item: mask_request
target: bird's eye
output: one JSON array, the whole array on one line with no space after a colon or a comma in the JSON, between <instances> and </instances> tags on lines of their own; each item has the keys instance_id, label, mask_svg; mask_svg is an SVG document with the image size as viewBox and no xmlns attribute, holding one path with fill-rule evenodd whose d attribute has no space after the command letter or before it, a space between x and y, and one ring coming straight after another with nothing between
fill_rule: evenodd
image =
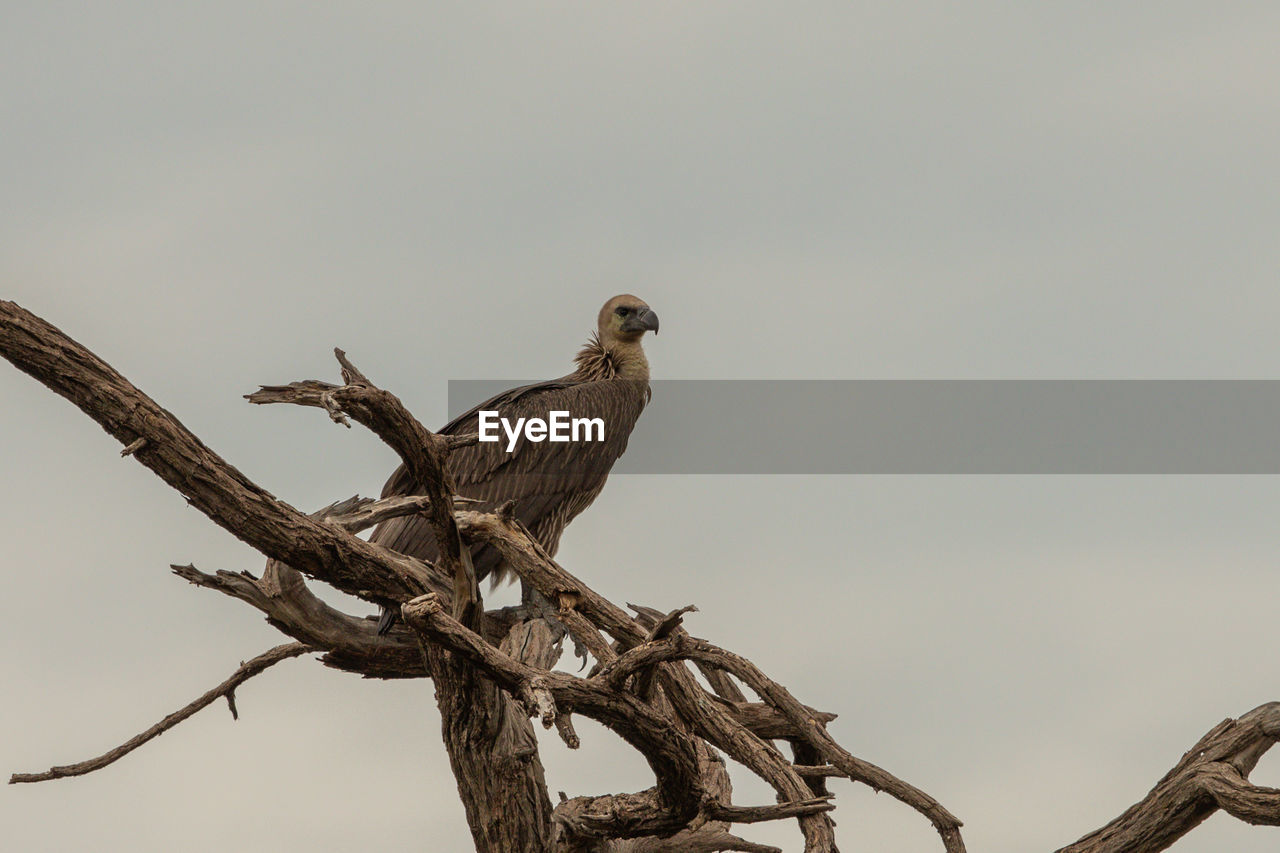
<instances>
[{"instance_id":1,"label":"bird's eye","mask_svg":"<svg viewBox=\"0 0 1280 853\"><path fill-rule=\"evenodd\" d=\"M618 307L615 312L620 316L625 316L629 313L630 309L626 307Z\"/></svg>"}]
</instances>

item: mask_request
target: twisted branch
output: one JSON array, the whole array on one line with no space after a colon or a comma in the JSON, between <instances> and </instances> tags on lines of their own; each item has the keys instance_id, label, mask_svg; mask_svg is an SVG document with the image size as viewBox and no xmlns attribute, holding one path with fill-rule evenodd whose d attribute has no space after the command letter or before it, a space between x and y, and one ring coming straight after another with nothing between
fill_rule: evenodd
<instances>
[{"instance_id":1,"label":"twisted branch","mask_svg":"<svg viewBox=\"0 0 1280 853\"><path fill-rule=\"evenodd\" d=\"M438 595L426 595L402 605L401 616L407 624L433 642L438 643L468 660L510 693L524 698L530 714L538 714L549 728L560 713L557 706L571 708L604 724L643 754L659 780L656 801L631 803L624 818L611 817L594 822L597 837L623 837L678 832L700 811L704 795L695 745L683 732L670 728L667 721L654 709L629 694L614 691L594 681L528 666L494 647L446 613Z\"/></svg>"},{"instance_id":2,"label":"twisted branch","mask_svg":"<svg viewBox=\"0 0 1280 853\"><path fill-rule=\"evenodd\" d=\"M415 481L421 484L428 499L425 510L436 536L439 556L438 566L445 575L454 579L453 605L456 617L469 627L477 627L482 616L479 587L469 550L463 546L453 515L453 487L444 466L452 446L448 439L431 433L407 410L396 396L374 385L348 359L342 349L335 349L335 355L341 365L345 385L339 387L315 381L297 382L287 386L262 386L258 391L245 397L254 404L289 403L304 405L321 405L335 421L345 423L344 413L367 427L398 453Z\"/></svg>"},{"instance_id":3,"label":"twisted branch","mask_svg":"<svg viewBox=\"0 0 1280 853\"><path fill-rule=\"evenodd\" d=\"M265 387L248 397L255 403L285 402L322 408L339 424L358 420L396 450L426 494L373 501L351 498L309 517L266 493L206 447L168 413L86 349L14 303L0 302L0 354L86 412L122 443L123 453L146 465L214 521L271 558L263 577L174 566L177 575L256 606L279 629L300 639L244 663L230 679L123 745L98 758L38 774L14 774L13 783L85 774L109 764L223 696L235 713L234 688L280 660L320 649L329 665L379 677L434 677L450 755L479 850L534 849L636 853L683 850L775 850L730 835L728 824L796 818L810 852L836 850L826 779L841 776L887 792L931 820L949 853L963 853L959 821L926 793L840 747L824 725L834 717L803 705L747 659L688 634L680 624L689 607L668 613L638 606L633 618L557 565L509 511L489 515L459 509L444 463L451 449L473 443L477 436L439 437L426 430L393 395L374 386L339 350L344 386L312 381ZM1163 850L1219 808L1249 823L1280 825L1280 790L1254 786L1247 775L1280 734L1280 703L1270 703L1211 729L1143 799L1106 826L1062 849L1060 853L1152 853ZM599 720L643 754L658 785L637 793L566 799L552 814L528 717L535 716L574 749L579 743L570 719L574 712ZM557 606L559 623L597 662L587 678L552 670L562 637L527 607L484 612L466 538L491 544L528 585ZM413 512L429 517L441 548L437 567L359 540L352 534L384 520ZM372 602L399 602L408 627L378 638L372 622L331 609L310 592L300 572ZM713 745L775 787L777 805L733 806L727 775ZM489 798L498 798L518 812L487 822ZM773 738L791 741L795 758L789 761L772 745ZM690 663L705 673L712 692L695 681ZM760 695L762 702L746 702L738 682Z\"/></svg>"},{"instance_id":4,"label":"twisted branch","mask_svg":"<svg viewBox=\"0 0 1280 853\"><path fill-rule=\"evenodd\" d=\"M1246 778L1280 734L1280 701L1262 705L1236 719L1226 719L1204 735L1144 798L1107 825L1060 849L1057 853L1149 853L1165 850L1219 809L1252 824L1280 825L1280 790L1251 785Z\"/></svg>"}]
</instances>

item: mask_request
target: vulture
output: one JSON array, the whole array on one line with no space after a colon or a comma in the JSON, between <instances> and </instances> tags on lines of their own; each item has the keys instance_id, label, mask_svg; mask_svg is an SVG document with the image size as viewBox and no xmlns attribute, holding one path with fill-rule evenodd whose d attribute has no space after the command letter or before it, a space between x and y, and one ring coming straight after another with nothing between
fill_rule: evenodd
<instances>
[{"instance_id":1,"label":"vulture","mask_svg":"<svg viewBox=\"0 0 1280 853\"><path fill-rule=\"evenodd\" d=\"M459 495L480 502L472 507L488 512L511 500L513 513L552 556L567 525L597 498L615 461L624 453L630 433L650 397L649 366L640 341L646 331L658 332L658 317L645 302L627 293L608 300L598 313L596 330L574 359L577 368L561 378L510 389L480 404L446 424L439 434L461 435L479 432L479 412L495 411L512 425L520 418L549 419L552 411L568 412L570 418L600 418L604 424L602 440L532 441L524 434L510 450L504 427L497 430L498 440L453 449L445 465ZM419 515L387 520L376 527L369 541L401 553L430 561L437 557L436 541L429 522ZM470 551L478 580L488 577L495 586L514 577L494 547L480 544ZM420 493L422 489L402 464L385 484L381 497ZM398 616L398 608L383 607L378 633L389 631ZM595 439L598 430L586 434Z\"/></svg>"}]
</instances>

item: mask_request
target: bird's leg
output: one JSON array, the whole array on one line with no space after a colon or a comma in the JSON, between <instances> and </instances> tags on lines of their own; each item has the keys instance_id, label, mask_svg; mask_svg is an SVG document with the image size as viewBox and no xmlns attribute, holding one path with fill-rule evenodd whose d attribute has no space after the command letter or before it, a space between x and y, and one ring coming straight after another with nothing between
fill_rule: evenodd
<instances>
[{"instance_id":1,"label":"bird's leg","mask_svg":"<svg viewBox=\"0 0 1280 853\"><path fill-rule=\"evenodd\" d=\"M527 613L526 621L543 621L550 630L554 644L560 644L569 632L559 619L557 608L533 586L521 579L521 602ZM575 655L585 663L586 657L585 650L574 640Z\"/></svg>"},{"instance_id":2,"label":"bird's leg","mask_svg":"<svg viewBox=\"0 0 1280 853\"><path fill-rule=\"evenodd\" d=\"M377 629L377 634L381 636L385 635L399 620L398 608L393 608L382 604Z\"/></svg>"}]
</instances>

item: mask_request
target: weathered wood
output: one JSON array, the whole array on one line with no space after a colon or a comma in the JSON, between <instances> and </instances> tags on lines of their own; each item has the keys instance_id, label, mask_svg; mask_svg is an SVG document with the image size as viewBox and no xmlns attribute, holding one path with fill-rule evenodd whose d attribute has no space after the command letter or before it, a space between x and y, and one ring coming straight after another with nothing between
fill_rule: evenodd
<instances>
[{"instance_id":1,"label":"weathered wood","mask_svg":"<svg viewBox=\"0 0 1280 853\"><path fill-rule=\"evenodd\" d=\"M345 385L311 382L263 387L254 402L288 402L321 407L337 422L361 421L397 451L427 494L340 502L310 517L275 499L199 442L178 421L86 349L13 303L0 302L0 354L87 412L137 458L220 525L271 558L262 577L173 566L178 575L256 606L279 629L302 640L247 661L229 680L138 736L101 757L39 774L14 774L13 782L38 781L91 772L111 763L222 696L235 713L234 688L276 662L315 649L333 666L378 677L432 677L447 749L477 850L570 853L652 853L724 850L775 851L729 834L731 823L795 818L804 834L806 851L836 851L827 778L841 776L889 793L932 821L949 853L963 852L959 821L928 794L842 748L825 728L834 715L809 709L747 659L685 632L680 620L692 607L666 613L641 607L633 618L559 566L509 512L458 511L443 461L451 449L475 442L475 435L439 437L424 429L393 395L376 387L338 350ZM1058 853L1152 853L1165 849L1219 808L1249 823L1280 825L1280 790L1252 785L1247 776L1280 734L1280 703L1271 703L1211 729L1139 804ZM555 730L570 749L579 744L570 719L576 713L598 720L645 756L658 784L644 792L568 798L552 809L530 717ZM558 608L558 623L546 605L484 612L464 536L492 545L529 586ZM441 548L438 567L357 539L353 532L407 513L428 516ZM303 574L374 602L401 602L405 627L379 637L372 621L331 609L308 590ZM778 804L749 807L734 805L725 766L713 746L751 770L776 789ZM587 678L554 670L566 632L598 662ZM789 761L770 741L789 740L795 755ZM698 666L713 688L706 691L688 666ZM739 681L763 700L746 702Z\"/></svg>"},{"instance_id":2,"label":"weathered wood","mask_svg":"<svg viewBox=\"0 0 1280 853\"><path fill-rule=\"evenodd\" d=\"M323 406L338 422L345 422L344 416L350 416L371 430L398 453L414 479L421 484L429 500L425 510L436 536L440 570L453 580L453 605L460 622L474 628L483 616L479 588L469 551L463 546L453 515L453 487L445 468L445 460L453 446L445 439L430 432L407 410L396 396L376 386L349 361L342 349L335 349L335 355L341 365L345 386L333 386L315 381L294 383L289 386L262 386L259 391L245 397L255 404L286 403Z\"/></svg>"},{"instance_id":3,"label":"weathered wood","mask_svg":"<svg viewBox=\"0 0 1280 853\"><path fill-rule=\"evenodd\" d=\"M442 734L477 853L542 853L553 849L552 808L537 744L525 709L481 671L467 664L441 645L423 644L423 654L436 685L436 698L441 717Z\"/></svg>"},{"instance_id":4,"label":"weathered wood","mask_svg":"<svg viewBox=\"0 0 1280 853\"><path fill-rule=\"evenodd\" d=\"M510 697L470 664L436 644L421 643L421 656L435 685L445 744L477 850L486 853L548 850L552 842L551 807L537 745L527 720ZM395 396L377 387L349 361L341 350L335 350L346 386L325 386L318 400L337 422L349 416L373 431L397 452L429 501L422 511L430 519L439 557L437 569L452 580L453 615L464 630L484 631L485 614L469 549L464 546L454 518L453 486L444 463L452 447L447 440L426 430ZM324 385L315 382L264 390L248 397L253 403L286 402L312 404L310 386ZM548 669L555 663L550 643L521 644L521 652ZM535 627L517 624L510 633L521 632L526 640L538 633ZM450 599L435 593L431 600L439 604Z\"/></svg>"},{"instance_id":5,"label":"weathered wood","mask_svg":"<svg viewBox=\"0 0 1280 853\"><path fill-rule=\"evenodd\" d=\"M646 704L627 693L610 689L594 681L529 666L491 645L445 613L438 596L428 594L405 604L400 612L405 622L431 641L468 660L513 696L531 696L535 688L545 690L556 704L601 722L643 753L658 779L657 796L650 801L638 799L630 803L621 815L614 809L591 827L601 837L624 837L677 832L698 814L704 794L694 742ZM526 708L526 715L541 711L537 708Z\"/></svg>"},{"instance_id":6,"label":"weathered wood","mask_svg":"<svg viewBox=\"0 0 1280 853\"><path fill-rule=\"evenodd\" d=\"M214 522L259 551L349 593L372 600L402 598L430 591L432 570L427 564L380 549L332 526L320 524L259 487L198 440L178 420L95 355L41 319L11 302L0 301L0 353L20 369L72 402L127 448L143 438L147 442L130 456L153 471Z\"/></svg>"},{"instance_id":7,"label":"weathered wood","mask_svg":"<svg viewBox=\"0 0 1280 853\"><path fill-rule=\"evenodd\" d=\"M817 756L840 769L845 776L868 785L878 791L883 790L918 811L932 822L943 840L947 850L957 853L964 850L959 831L960 822L930 796L875 765L857 758L846 752L787 690L769 678L747 659L686 635L676 634L664 640L650 642L630 650L603 670L600 676L615 685L631 671L669 661L685 659L701 661L734 675L784 715Z\"/></svg>"},{"instance_id":8,"label":"weathered wood","mask_svg":"<svg viewBox=\"0 0 1280 853\"><path fill-rule=\"evenodd\" d=\"M1066 846L1056 853L1154 853L1165 850L1219 809L1253 824L1280 825L1280 790L1251 785L1246 779L1261 757L1280 736L1280 701L1265 704L1235 719L1226 719L1204 735L1144 798L1107 825Z\"/></svg>"},{"instance_id":9,"label":"weathered wood","mask_svg":"<svg viewBox=\"0 0 1280 853\"><path fill-rule=\"evenodd\" d=\"M558 600L565 595L576 597L575 608L601 629L609 633L626 649L644 642L649 632L618 607L596 593L557 564L515 520L461 511L458 522L469 535L480 538L496 547L521 578L550 600ZM683 722L693 726L695 732L750 769L775 788L782 801L809 800L811 793L806 783L790 769L790 765L774 747L752 733L697 684L690 672L682 667L664 665L661 677L664 691ZM798 818L808 851L834 851L835 845L833 825L826 814L806 814Z\"/></svg>"},{"instance_id":10,"label":"weathered wood","mask_svg":"<svg viewBox=\"0 0 1280 853\"><path fill-rule=\"evenodd\" d=\"M771 821L804 815L832 811L836 807L830 801L829 796L807 800L760 806L736 806L714 803L707 808L708 815L714 819L732 823L753 823Z\"/></svg>"},{"instance_id":11,"label":"weathered wood","mask_svg":"<svg viewBox=\"0 0 1280 853\"><path fill-rule=\"evenodd\" d=\"M407 632L398 632L378 637L375 622L343 613L327 604L307 589L301 575L276 561L270 561L263 579L258 579L249 574L223 571L208 575L192 566L170 566L173 573L195 585L218 591L251 605L265 614L269 623L287 635L325 653L321 660L328 666L374 678L425 677L427 673L417 641Z\"/></svg>"}]
</instances>

